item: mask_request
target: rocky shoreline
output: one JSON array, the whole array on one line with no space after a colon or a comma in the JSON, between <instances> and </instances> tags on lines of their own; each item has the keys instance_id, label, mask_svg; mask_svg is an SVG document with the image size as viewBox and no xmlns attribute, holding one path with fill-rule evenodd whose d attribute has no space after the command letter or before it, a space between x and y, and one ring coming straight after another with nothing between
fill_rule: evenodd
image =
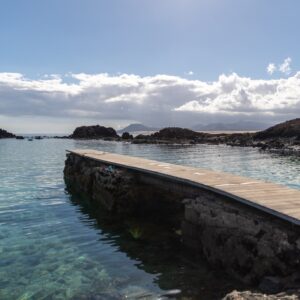
<instances>
[{"instance_id":1,"label":"rocky shoreline","mask_svg":"<svg viewBox=\"0 0 300 300\"><path fill-rule=\"evenodd\" d=\"M5 138L15 138L17 137L13 134L7 131L0 128L0 139Z\"/></svg>"},{"instance_id":2,"label":"rocky shoreline","mask_svg":"<svg viewBox=\"0 0 300 300\"><path fill-rule=\"evenodd\" d=\"M82 139L99 139L117 141L124 141L136 144L187 144L191 145L196 144L200 144L225 145L243 147L253 147L258 148L264 151L273 152L285 155L293 155L300 156L300 118L278 124L261 132L251 133L222 133L214 134L194 131L190 129L177 127L172 127L164 128L154 133L148 135L144 134L140 134L134 137L128 132L124 132L120 137L113 128L96 125L97 126L83 126L76 128L70 136L63 138Z\"/></svg>"},{"instance_id":3,"label":"rocky shoreline","mask_svg":"<svg viewBox=\"0 0 300 300\"><path fill-rule=\"evenodd\" d=\"M255 133L238 133L228 134L224 133L216 134L197 132L191 130L174 127L162 129L160 131L150 135L139 135L132 140L132 143L139 144L215 144L213 145L223 144L232 146L247 147L254 147L266 151L274 152L286 155L300 155L300 119L295 119L274 126L266 130Z\"/></svg>"},{"instance_id":4,"label":"rocky shoreline","mask_svg":"<svg viewBox=\"0 0 300 300\"><path fill-rule=\"evenodd\" d=\"M289 155L300 156L300 118L278 124L263 131L256 132L234 133L211 133L194 131L190 129L177 127L168 127L151 134L140 134L135 137L128 132L123 132L121 137L114 128L97 125L91 126L83 126L77 127L71 135L65 136L54 136L51 138L62 139L83 139L81 140L97 139L122 142L123 141L135 144L165 144L170 145L174 144L185 145L203 144L220 145L225 145L241 147L253 147L265 151L276 153L283 155ZM0 129L0 138L11 138L24 139L24 138ZM42 139L39 137L32 137L35 139Z\"/></svg>"}]
</instances>

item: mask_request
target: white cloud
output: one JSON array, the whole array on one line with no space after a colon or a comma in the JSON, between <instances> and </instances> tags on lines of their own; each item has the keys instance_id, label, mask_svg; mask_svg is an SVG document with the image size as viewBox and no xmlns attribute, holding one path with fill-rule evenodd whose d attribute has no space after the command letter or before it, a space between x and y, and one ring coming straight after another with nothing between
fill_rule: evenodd
<instances>
[{"instance_id":1,"label":"white cloud","mask_svg":"<svg viewBox=\"0 0 300 300\"><path fill-rule=\"evenodd\" d=\"M8 117L20 117L29 116L51 118L66 118L76 120L77 124L82 120L105 124L111 122L115 124L131 120L159 126L172 125L187 126L199 123L210 121L214 118L220 121L239 119L243 116L255 120L263 117L266 120L283 120L293 118L300 115L300 72L287 78L267 80L257 80L240 76L234 73L229 75L222 75L214 82L187 79L176 76L160 75L143 77L136 75L122 74L115 76L107 74L69 74L67 80L62 76L57 75L45 77L41 79L30 79L19 73L0 73L0 115Z\"/></svg>"},{"instance_id":2,"label":"white cloud","mask_svg":"<svg viewBox=\"0 0 300 300\"><path fill-rule=\"evenodd\" d=\"M289 57L285 59L283 63L279 66L279 70L283 73L287 75L289 75L291 72L291 68L290 63L291 65L292 59Z\"/></svg>"},{"instance_id":3,"label":"white cloud","mask_svg":"<svg viewBox=\"0 0 300 300\"><path fill-rule=\"evenodd\" d=\"M277 68L276 67L274 63L270 63L267 67L267 72L271 75L275 72Z\"/></svg>"},{"instance_id":4,"label":"white cloud","mask_svg":"<svg viewBox=\"0 0 300 300\"><path fill-rule=\"evenodd\" d=\"M267 67L267 72L271 75L275 72L277 71L282 73L286 75L290 75L291 73L291 65L292 59L289 57L287 57L282 63L277 66L273 63L269 63L269 65Z\"/></svg>"}]
</instances>

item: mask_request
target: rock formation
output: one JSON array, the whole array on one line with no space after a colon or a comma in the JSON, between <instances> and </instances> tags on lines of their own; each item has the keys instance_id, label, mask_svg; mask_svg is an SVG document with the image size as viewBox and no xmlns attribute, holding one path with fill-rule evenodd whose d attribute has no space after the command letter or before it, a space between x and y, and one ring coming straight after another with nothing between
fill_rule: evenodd
<instances>
[{"instance_id":1,"label":"rock formation","mask_svg":"<svg viewBox=\"0 0 300 300\"><path fill-rule=\"evenodd\" d=\"M206 136L206 134L194 131L189 129L176 127L169 127L167 128L161 129L161 130L151 135L153 138L160 139L194 139L200 137Z\"/></svg>"},{"instance_id":2,"label":"rock formation","mask_svg":"<svg viewBox=\"0 0 300 300\"><path fill-rule=\"evenodd\" d=\"M13 134L6 131L7 130L0 129L0 139L3 138L14 138L17 137Z\"/></svg>"},{"instance_id":3,"label":"rock formation","mask_svg":"<svg viewBox=\"0 0 300 300\"><path fill-rule=\"evenodd\" d=\"M70 138L77 139L92 139L111 138L119 138L119 137L114 129L110 127L106 127L98 125L93 125L95 126L85 126L77 127L74 131L72 135L70 135Z\"/></svg>"},{"instance_id":4,"label":"rock formation","mask_svg":"<svg viewBox=\"0 0 300 300\"><path fill-rule=\"evenodd\" d=\"M167 127L169 128L164 128L150 135L139 135L135 138L134 143L167 143L165 144L172 143L200 143L204 140L212 135L210 134L198 132L189 129L176 127Z\"/></svg>"},{"instance_id":5,"label":"rock formation","mask_svg":"<svg viewBox=\"0 0 300 300\"><path fill-rule=\"evenodd\" d=\"M172 144L177 143L181 144L185 143L194 144L224 144L232 146L249 147L256 147L261 149L288 155L292 154L295 155L300 155L300 119L295 119L277 125L263 131L255 133L237 133L229 134L223 133L213 134L193 131L193 130L175 127L164 128L157 132L150 135L139 135L134 138L133 143L166 144Z\"/></svg>"},{"instance_id":6,"label":"rock formation","mask_svg":"<svg viewBox=\"0 0 300 300\"><path fill-rule=\"evenodd\" d=\"M132 140L133 138L133 136L128 132L124 132L122 135L122 139L128 140Z\"/></svg>"},{"instance_id":7,"label":"rock formation","mask_svg":"<svg viewBox=\"0 0 300 300\"><path fill-rule=\"evenodd\" d=\"M281 138L294 138L300 140L300 118L290 120L283 123L278 124L263 131L257 133L255 136L256 139L260 139Z\"/></svg>"}]
</instances>

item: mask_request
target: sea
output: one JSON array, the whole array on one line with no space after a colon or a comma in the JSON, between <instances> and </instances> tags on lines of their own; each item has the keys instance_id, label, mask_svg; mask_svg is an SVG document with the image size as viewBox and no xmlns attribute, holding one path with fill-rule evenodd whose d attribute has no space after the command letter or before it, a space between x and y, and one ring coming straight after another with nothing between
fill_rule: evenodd
<instances>
[{"instance_id":1,"label":"sea","mask_svg":"<svg viewBox=\"0 0 300 300\"><path fill-rule=\"evenodd\" d=\"M165 162L227 172L282 184L294 189L300 189L300 158L263 152L253 148L234 147L222 145L136 145L124 142L89 140L50 139L46 138L39 140L0 139L0 300L59 299L111 300L122 299L221 299L233 289L249 289L221 271L211 268L204 259L198 258L187 252L160 224L131 220L127 222L108 219L104 211L95 208L83 195L72 194L66 187L63 176L64 163L67 149L92 149L147 158ZM137 224L147 233L142 239L135 239L130 232L131 222L141 222Z\"/></svg>"}]
</instances>

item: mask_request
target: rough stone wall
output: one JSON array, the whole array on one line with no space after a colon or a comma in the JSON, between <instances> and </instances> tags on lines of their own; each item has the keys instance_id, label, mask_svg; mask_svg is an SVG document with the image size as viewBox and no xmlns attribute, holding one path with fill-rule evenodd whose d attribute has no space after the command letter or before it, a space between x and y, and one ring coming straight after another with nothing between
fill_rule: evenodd
<instances>
[{"instance_id":1,"label":"rough stone wall","mask_svg":"<svg viewBox=\"0 0 300 300\"><path fill-rule=\"evenodd\" d=\"M250 283L257 283L266 276L278 276L284 279L279 283L284 285L293 283L300 279L300 236L298 230L280 221L257 212L251 209L223 199L219 196L211 197L207 195L202 195L194 199L185 199L185 220L183 224L183 237L184 241L188 246L192 247L205 256L210 263L214 265L225 269L235 277Z\"/></svg>"},{"instance_id":2,"label":"rough stone wall","mask_svg":"<svg viewBox=\"0 0 300 300\"><path fill-rule=\"evenodd\" d=\"M85 159L79 156L68 154L68 156L65 164L64 175L67 182L70 186L90 196L93 201L100 204L110 211L124 213L130 210L133 205L137 200L136 190L133 189L135 180L134 175L129 172L110 165L98 163L96 161Z\"/></svg>"},{"instance_id":3,"label":"rough stone wall","mask_svg":"<svg viewBox=\"0 0 300 300\"><path fill-rule=\"evenodd\" d=\"M65 179L69 187L78 191L83 192L95 203L103 206L109 211L115 214L132 215L137 215L160 214L164 218L169 220L179 212L183 215L183 208L182 199L187 195L185 191L176 190L172 191L173 187L171 183L167 184L159 179L144 174L91 159L86 158L70 153L66 159L64 173ZM177 223L181 227L181 218L173 223Z\"/></svg>"},{"instance_id":4,"label":"rough stone wall","mask_svg":"<svg viewBox=\"0 0 300 300\"><path fill-rule=\"evenodd\" d=\"M249 283L257 283L269 276L280 277L278 289L300 284L300 238L299 229L285 222L254 209L209 191L159 177L106 164L92 159L84 158L74 154L68 154L64 172L66 181L78 190L87 194L94 201L106 207L110 212L122 214L158 212L169 219L173 214L177 218L177 222L182 228L182 237L184 244L206 258L212 265L225 270L236 278ZM175 221L171 226L178 226Z\"/></svg>"}]
</instances>

